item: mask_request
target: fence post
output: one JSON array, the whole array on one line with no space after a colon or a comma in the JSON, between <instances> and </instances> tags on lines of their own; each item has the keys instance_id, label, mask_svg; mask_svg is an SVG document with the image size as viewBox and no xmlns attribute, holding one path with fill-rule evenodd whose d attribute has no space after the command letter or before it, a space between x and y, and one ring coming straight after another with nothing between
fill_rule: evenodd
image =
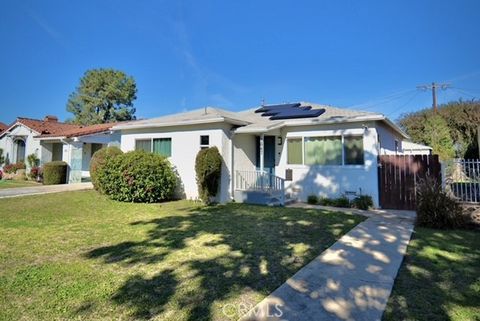
<instances>
[{"instance_id":1,"label":"fence post","mask_svg":"<svg viewBox=\"0 0 480 321\"><path fill-rule=\"evenodd\" d=\"M441 161L440 163L441 169L441 178L442 190L446 191L446 166L445 162Z\"/></svg>"}]
</instances>

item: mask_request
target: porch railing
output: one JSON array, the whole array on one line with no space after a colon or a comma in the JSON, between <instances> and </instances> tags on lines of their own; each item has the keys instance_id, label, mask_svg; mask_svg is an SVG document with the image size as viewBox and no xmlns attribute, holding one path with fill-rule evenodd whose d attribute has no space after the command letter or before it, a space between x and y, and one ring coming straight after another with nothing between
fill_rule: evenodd
<instances>
[{"instance_id":1,"label":"porch railing","mask_svg":"<svg viewBox=\"0 0 480 321\"><path fill-rule=\"evenodd\" d=\"M480 203L480 160L453 159L455 160L447 162L446 167L445 184L447 189L461 202L476 203Z\"/></svg>"},{"instance_id":2,"label":"porch railing","mask_svg":"<svg viewBox=\"0 0 480 321\"><path fill-rule=\"evenodd\" d=\"M284 205L285 201L285 180L282 178L264 171L259 171L237 170L235 173L235 189L242 191L260 191L269 193L273 196L278 198L281 204Z\"/></svg>"}]
</instances>

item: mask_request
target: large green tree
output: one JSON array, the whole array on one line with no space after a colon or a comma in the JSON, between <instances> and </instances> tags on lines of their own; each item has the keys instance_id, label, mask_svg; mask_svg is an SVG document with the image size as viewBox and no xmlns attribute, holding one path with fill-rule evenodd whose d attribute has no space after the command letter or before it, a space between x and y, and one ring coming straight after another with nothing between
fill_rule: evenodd
<instances>
[{"instance_id":1,"label":"large green tree","mask_svg":"<svg viewBox=\"0 0 480 321\"><path fill-rule=\"evenodd\" d=\"M121 71L110 69L93 69L87 71L81 79L76 91L71 94L67 103L67 111L73 113L74 118L70 120L73 123L85 125L131 120L135 119L135 109L132 102L136 99L136 94L137 90L135 80L130 76Z\"/></svg>"},{"instance_id":2,"label":"large green tree","mask_svg":"<svg viewBox=\"0 0 480 321\"><path fill-rule=\"evenodd\" d=\"M439 155L440 159L447 160L455 157L455 150L453 140L450 133L450 130L445 119L438 115L434 115L426 119L424 129L425 143L432 148L434 153Z\"/></svg>"},{"instance_id":3,"label":"large green tree","mask_svg":"<svg viewBox=\"0 0 480 321\"><path fill-rule=\"evenodd\" d=\"M478 135L477 129L480 122L480 101L476 100L468 101L458 100L439 106L437 116L440 116L445 122L453 142L451 146L455 148L458 157L469 158L479 158ZM430 144L433 138L434 131L429 130L425 130L428 120L435 116L435 114L430 107L416 112L405 114L398 121L400 125L412 138L414 142L425 144ZM441 121L440 127L444 125ZM440 121L436 120L437 124Z\"/></svg>"}]
</instances>

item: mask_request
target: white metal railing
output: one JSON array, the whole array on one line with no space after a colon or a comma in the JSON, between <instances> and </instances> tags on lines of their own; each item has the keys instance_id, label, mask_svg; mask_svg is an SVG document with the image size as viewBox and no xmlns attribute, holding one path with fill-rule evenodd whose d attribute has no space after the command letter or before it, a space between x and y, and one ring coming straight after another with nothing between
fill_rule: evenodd
<instances>
[{"instance_id":1,"label":"white metal railing","mask_svg":"<svg viewBox=\"0 0 480 321\"><path fill-rule=\"evenodd\" d=\"M237 170L235 173L235 190L246 191L261 191L270 193L273 196L278 197L283 206L285 202L285 179L269 173L265 171L261 171Z\"/></svg>"},{"instance_id":2,"label":"white metal railing","mask_svg":"<svg viewBox=\"0 0 480 321\"><path fill-rule=\"evenodd\" d=\"M459 159L455 159L452 161L447 162L446 167L445 184L448 190L458 199L462 202L476 203L480 203L480 159L473 160Z\"/></svg>"}]
</instances>

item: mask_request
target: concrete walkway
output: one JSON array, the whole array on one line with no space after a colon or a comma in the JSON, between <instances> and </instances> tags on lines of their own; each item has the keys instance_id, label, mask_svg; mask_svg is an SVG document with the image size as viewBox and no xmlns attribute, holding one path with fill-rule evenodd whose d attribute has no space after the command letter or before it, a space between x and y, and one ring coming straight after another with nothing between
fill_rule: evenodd
<instances>
[{"instance_id":1,"label":"concrete walkway","mask_svg":"<svg viewBox=\"0 0 480 321\"><path fill-rule=\"evenodd\" d=\"M402 261L413 230L415 213L404 211L376 211L370 212L353 210L354 213L369 216L367 220L358 225L315 259L304 267L250 311L242 320L275 320L294 321L305 320L380 321L390 295L393 284ZM304 204L294 204L295 207L317 207Z\"/></svg>"},{"instance_id":2,"label":"concrete walkway","mask_svg":"<svg viewBox=\"0 0 480 321\"><path fill-rule=\"evenodd\" d=\"M22 187L16 188L0 189L0 199L5 198L18 197L22 196L35 195L63 192L70 191L74 191L92 189L93 185L89 183L77 183L73 184L53 185L37 186L29 187Z\"/></svg>"}]
</instances>

